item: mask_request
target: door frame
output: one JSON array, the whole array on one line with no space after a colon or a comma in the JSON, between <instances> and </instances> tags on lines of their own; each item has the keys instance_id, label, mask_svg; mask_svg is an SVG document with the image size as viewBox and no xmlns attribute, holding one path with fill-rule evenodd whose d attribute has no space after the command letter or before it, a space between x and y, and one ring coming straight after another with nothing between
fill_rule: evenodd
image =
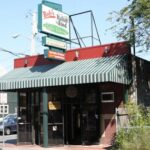
<instances>
[{"instance_id":1,"label":"door frame","mask_svg":"<svg viewBox=\"0 0 150 150\"><path fill-rule=\"evenodd\" d=\"M68 97L66 94L63 101L63 106L65 110L65 105L70 105L70 108L73 105L79 105L80 107L80 116L81 132L81 140L80 144L88 144L88 141L85 141L84 135L86 131L84 131L85 126L84 126L82 121L83 119L83 109L85 106L86 105L91 105L90 103L88 104L85 99L87 99L84 97L86 97L90 90L94 90L95 94L95 106L97 106L96 109L95 117L99 118L96 121L97 134L95 138L97 140L93 141L91 141L91 145L92 143L94 144L99 142L100 134L100 92L98 84L89 84L85 85L74 85L74 86L77 90L77 96L73 98L68 98ZM66 115L65 117L66 113L64 109L63 111L64 117L64 143L69 145L67 137L68 139L68 131L66 129L66 119L65 121ZM71 91L70 93L72 93ZM68 123L68 120L67 121Z\"/></svg>"},{"instance_id":2,"label":"door frame","mask_svg":"<svg viewBox=\"0 0 150 150\"><path fill-rule=\"evenodd\" d=\"M17 112L18 116L17 130L18 136L17 134L17 143L20 144L36 144L40 145L40 126L39 128L40 121L40 117L38 117L38 122L37 129L38 127L38 132L34 131L36 130L35 127L35 101L37 101L37 104L36 104L38 108L38 116L40 116L40 91L38 90L22 90L18 91L17 95L18 103L18 108ZM30 122L22 122L20 114L21 113L20 110L21 106L20 105L21 97L20 93L22 93L26 95L26 107L25 105L24 109L27 109L28 106L29 111L30 109L29 113L26 113L26 117L30 118ZM29 142L29 138L28 137L26 141L21 141L20 137L26 135L19 135L20 134L19 127L21 125L27 125L31 126L29 128L31 132L30 132L28 136L31 137ZM38 142L37 140L38 138Z\"/></svg>"}]
</instances>

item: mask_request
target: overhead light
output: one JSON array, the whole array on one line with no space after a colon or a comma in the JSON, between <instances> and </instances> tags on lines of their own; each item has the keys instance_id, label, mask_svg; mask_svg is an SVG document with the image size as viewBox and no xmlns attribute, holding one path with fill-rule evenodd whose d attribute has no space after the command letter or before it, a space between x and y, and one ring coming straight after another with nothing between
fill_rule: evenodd
<instances>
[{"instance_id":1,"label":"overhead light","mask_svg":"<svg viewBox=\"0 0 150 150\"><path fill-rule=\"evenodd\" d=\"M19 34L15 34L11 37L13 38L14 38L14 39L19 37L21 35Z\"/></svg>"},{"instance_id":2,"label":"overhead light","mask_svg":"<svg viewBox=\"0 0 150 150\"><path fill-rule=\"evenodd\" d=\"M79 51L75 51L75 60L78 60L79 56Z\"/></svg>"},{"instance_id":3,"label":"overhead light","mask_svg":"<svg viewBox=\"0 0 150 150\"><path fill-rule=\"evenodd\" d=\"M110 50L110 48L106 46L105 45L104 52L105 53L107 54Z\"/></svg>"},{"instance_id":4,"label":"overhead light","mask_svg":"<svg viewBox=\"0 0 150 150\"><path fill-rule=\"evenodd\" d=\"M79 51L75 51L75 57L78 58L79 56Z\"/></svg>"}]
</instances>

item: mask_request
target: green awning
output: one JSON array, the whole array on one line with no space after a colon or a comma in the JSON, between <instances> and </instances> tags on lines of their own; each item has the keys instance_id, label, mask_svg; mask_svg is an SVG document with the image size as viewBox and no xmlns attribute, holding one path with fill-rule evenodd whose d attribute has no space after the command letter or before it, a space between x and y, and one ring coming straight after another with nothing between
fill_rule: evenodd
<instances>
[{"instance_id":1,"label":"green awning","mask_svg":"<svg viewBox=\"0 0 150 150\"><path fill-rule=\"evenodd\" d=\"M53 65L55 64L38 66L33 67L17 68L11 71L4 76L0 78L0 90L10 90L26 88L44 87L49 86L73 85L76 84L97 83L104 82L112 82L124 84L129 84L131 80L129 73L128 58L127 56L114 56L112 57L98 58L83 60L77 61L65 62L59 65Z\"/></svg>"}]
</instances>

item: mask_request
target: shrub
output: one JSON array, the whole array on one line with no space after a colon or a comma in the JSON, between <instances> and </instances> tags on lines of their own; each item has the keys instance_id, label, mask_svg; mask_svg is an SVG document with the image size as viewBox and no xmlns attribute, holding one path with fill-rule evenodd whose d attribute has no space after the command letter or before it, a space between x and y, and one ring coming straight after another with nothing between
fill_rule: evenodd
<instances>
[{"instance_id":1,"label":"shrub","mask_svg":"<svg viewBox=\"0 0 150 150\"><path fill-rule=\"evenodd\" d=\"M127 110L129 117L129 126L126 128L124 128L120 129L116 136L114 144L112 148L114 150L149 150L150 148L150 112L150 108L147 108L141 105L137 105L133 103L128 103L125 107Z\"/></svg>"}]
</instances>

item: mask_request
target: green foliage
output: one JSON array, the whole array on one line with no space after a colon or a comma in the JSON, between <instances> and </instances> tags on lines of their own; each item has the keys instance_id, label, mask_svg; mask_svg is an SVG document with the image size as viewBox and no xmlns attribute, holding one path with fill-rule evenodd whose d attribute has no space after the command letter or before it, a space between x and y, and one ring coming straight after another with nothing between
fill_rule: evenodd
<instances>
[{"instance_id":1,"label":"green foliage","mask_svg":"<svg viewBox=\"0 0 150 150\"><path fill-rule=\"evenodd\" d=\"M115 11L110 13L110 17L107 19L112 22L112 27L109 29L113 30L117 37L117 38L122 39L129 41L132 46L135 43L137 47L142 47L142 49L146 50L150 50L150 0L127 0L129 1L127 6L123 8L118 12Z\"/></svg>"},{"instance_id":2,"label":"green foliage","mask_svg":"<svg viewBox=\"0 0 150 150\"><path fill-rule=\"evenodd\" d=\"M130 128L132 129L128 129L128 131L124 129L120 130L116 138L115 145L114 143L113 150L149 150L150 145L149 140L150 142L150 130L149 128L145 129L147 128Z\"/></svg>"},{"instance_id":3,"label":"green foliage","mask_svg":"<svg viewBox=\"0 0 150 150\"><path fill-rule=\"evenodd\" d=\"M127 128L122 128L118 133L116 137L114 145L112 149L115 150L149 150L150 146L150 112L150 108L146 108L143 106L139 106L133 103L128 103L126 106L127 111L129 116L129 127Z\"/></svg>"}]
</instances>

